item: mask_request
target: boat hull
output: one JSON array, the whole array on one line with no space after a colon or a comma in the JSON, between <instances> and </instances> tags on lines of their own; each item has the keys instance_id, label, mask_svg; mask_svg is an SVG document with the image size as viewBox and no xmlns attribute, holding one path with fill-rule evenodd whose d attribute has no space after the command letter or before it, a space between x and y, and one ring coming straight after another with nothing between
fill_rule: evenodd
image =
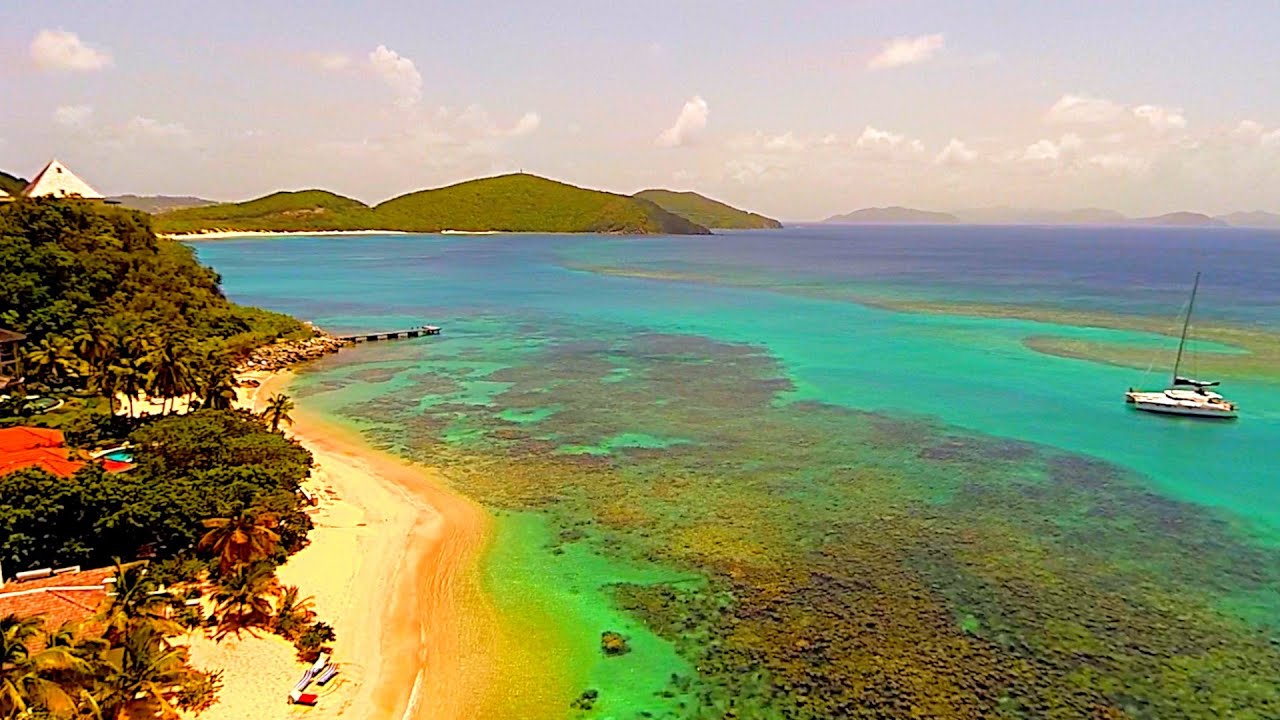
<instances>
[{"instance_id":1,"label":"boat hull","mask_svg":"<svg viewBox=\"0 0 1280 720\"><path fill-rule=\"evenodd\" d=\"M1235 410L1231 410L1200 406L1191 406L1178 403L1169 403L1154 401L1147 401L1136 399L1131 401L1135 409L1152 413L1214 419L1234 419L1238 416Z\"/></svg>"}]
</instances>

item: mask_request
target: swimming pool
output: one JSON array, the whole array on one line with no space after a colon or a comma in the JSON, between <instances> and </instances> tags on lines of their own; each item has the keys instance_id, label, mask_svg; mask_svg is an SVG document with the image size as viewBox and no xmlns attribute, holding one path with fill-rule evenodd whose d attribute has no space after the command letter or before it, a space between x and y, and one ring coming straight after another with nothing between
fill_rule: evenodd
<instances>
[{"instance_id":1,"label":"swimming pool","mask_svg":"<svg viewBox=\"0 0 1280 720\"><path fill-rule=\"evenodd\" d=\"M114 450L101 456L101 459L130 463L134 462L134 457L132 451L125 449L117 449L119 450Z\"/></svg>"}]
</instances>

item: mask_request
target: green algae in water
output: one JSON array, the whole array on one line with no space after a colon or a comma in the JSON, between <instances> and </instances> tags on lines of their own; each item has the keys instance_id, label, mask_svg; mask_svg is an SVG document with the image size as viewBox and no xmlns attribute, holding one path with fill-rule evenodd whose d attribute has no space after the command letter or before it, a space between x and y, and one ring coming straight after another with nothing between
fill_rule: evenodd
<instances>
[{"instance_id":1,"label":"green algae in water","mask_svg":"<svg viewBox=\"0 0 1280 720\"><path fill-rule=\"evenodd\" d=\"M624 612L614 601L613 588L621 584L651 585L682 581L668 570L617 562L598 553L585 543L559 541L545 516L528 513L504 513L498 516L492 547L486 558L485 583L500 613L516 617L534 612L546 617L566 618L568 661L577 670L576 681L584 689L595 689L600 693L593 707L599 717L675 717L684 698L667 691L671 675L692 675L690 663L676 653L673 644L657 636L638 619ZM617 632L626 637L630 651L622 656L605 656L599 643L603 632Z\"/></svg>"},{"instance_id":2,"label":"green algae in water","mask_svg":"<svg viewBox=\"0 0 1280 720\"><path fill-rule=\"evenodd\" d=\"M1280 648L1275 641L1280 571L1274 550L1258 544L1228 517L1154 494L1141 479L1111 464L1023 442L955 431L926 420L890 418L810 401L778 402L795 387L774 358L760 348L684 335L637 333L625 327L542 324L545 340L512 358L495 348L502 368L478 378L446 363L414 376L421 391L451 383L502 383L489 404L439 403L371 396L357 386L334 387L318 399L371 423L370 438L445 469L461 491L514 515L502 519L487 574L492 593L519 614L523 596L552 608L577 647L571 660L585 688L599 689L602 716L639 717L641 711L676 717L950 717L1221 717L1226 706L1242 717L1266 717L1279 703ZM639 684L605 672L637 657L602 658L597 644L604 630L623 632L649 658ZM681 438L690 442L656 447L618 446L618 437ZM553 404L558 411L530 424L517 419Z\"/></svg>"}]
</instances>

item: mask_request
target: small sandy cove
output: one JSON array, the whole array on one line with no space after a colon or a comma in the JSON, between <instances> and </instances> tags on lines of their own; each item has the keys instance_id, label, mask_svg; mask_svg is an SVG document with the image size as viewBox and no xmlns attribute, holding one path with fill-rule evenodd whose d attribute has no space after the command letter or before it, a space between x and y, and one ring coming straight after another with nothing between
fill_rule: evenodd
<instances>
[{"instance_id":1,"label":"small sandy cove","mask_svg":"<svg viewBox=\"0 0 1280 720\"><path fill-rule=\"evenodd\" d=\"M484 603L475 578L475 565L488 535L489 517L478 505L452 492L438 473L369 449L354 435L298 410L287 432L311 451L317 464L306 486L318 499L309 545L278 570L282 583L298 586L303 596L312 596L318 617L334 626L337 636L332 660L341 668L338 677L323 688L311 686L321 697L317 707L290 706L286 697L307 666L296 659L292 643L273 635L233 637L217 644L197 633L190 638L191 659L199 668L224 671L219 703L199 716L203 720L233 720L287 718L466 718L469 705L496 681L492 664L484 661L493 640ZM240 406L261 411L268 397L287 386L291 372L244 374L262 383L258 388L241 391Z\"/></svg>"}]
</instances>

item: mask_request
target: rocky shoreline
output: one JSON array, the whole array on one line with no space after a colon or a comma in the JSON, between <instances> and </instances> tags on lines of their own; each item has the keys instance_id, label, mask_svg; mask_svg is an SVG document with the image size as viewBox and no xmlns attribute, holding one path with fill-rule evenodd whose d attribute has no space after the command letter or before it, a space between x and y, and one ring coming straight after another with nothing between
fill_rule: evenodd
<instances>
[{"instance_id":1,"label":"rocky shoreline","mask_svg":"<svg viewBox=\"0 0 1280 720\"><path fill-rule=\"evenodd\" d=\"M315 328L316 336L303 340L280 341L254 349L236 368L237 373L253 371L278 371L337 352L349 343Z\"/></svg>"}]
</instances>

